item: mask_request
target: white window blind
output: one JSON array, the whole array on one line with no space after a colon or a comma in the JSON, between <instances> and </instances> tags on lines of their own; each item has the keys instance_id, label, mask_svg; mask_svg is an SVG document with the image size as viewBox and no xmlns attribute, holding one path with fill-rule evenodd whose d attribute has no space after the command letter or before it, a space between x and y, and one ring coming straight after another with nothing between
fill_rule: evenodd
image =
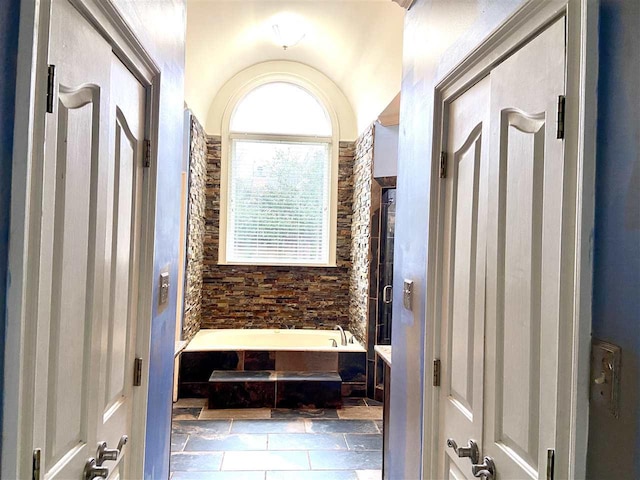
<instances>
[{"instance_id":1,"label":"white window blind","mask_svg":"<svg viewBox=\"0 0 640 480\"><path fill-rule=\"evenodd\" d=\"M272 264L327 264L329 260L330 160L330 143L318 141L304 141L232 139L231 150L228 215L226 251L227 261L231 263Z\"/></svg>"}]
</instances>

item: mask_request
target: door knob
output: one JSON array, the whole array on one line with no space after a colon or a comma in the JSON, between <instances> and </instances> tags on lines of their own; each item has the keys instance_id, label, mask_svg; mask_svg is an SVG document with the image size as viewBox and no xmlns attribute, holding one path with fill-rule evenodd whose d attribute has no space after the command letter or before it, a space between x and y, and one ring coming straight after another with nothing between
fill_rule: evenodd
<instances>
[{"instance_id":1,"label":"door knob","mask_svg":"<svg viewBox=\"0 0 640 480\"><path fill-rule=\"evenodd\" d=\"M109 469L105 467L101 467L97 465L95 458L90 458L86 461L82 479L87 480L92 480L96 479L103 480L107 478L109 474Z\"/></svg>"},{"instance_id":2,"label":"door knob","mask_svg":"<svg viewBox=\"0 0 640 480\"><path fill-rule=\"evenodd\" d=\"M485 456L482 464L472 464L472 472L474 477L483 479L484 480L493 480L496 474L495 463L491 457Z\"/></svg>"},{"instance_id":3,"label":"door knob","mask_svg":"<svg viewBox=\"0 0 640 480\"><path fill-rule=\"evenodd\" d=\"M470 459L473 464L477 464L480 458L480 454L479 449L477 443L473 440L469 440L467 447L458 447L456 441L450 438L447 441L447 446L455 451L458 457L462 458L466 457Z\"/></svg>"},{"instance_id":4,"label":"door knob","mask_svg":"<svg viewBox=\"0 0 640 480\"><path fill-rule=\"evenodd\" d=\"M123 435L120 440L116 449L109 449L106 441L99 443L98 446L96 456L97 457L96 464L97 466L101 466L106 460L113 461L117 460L124 446L128 441L128 435Z\"/></svg>"}]
</instances>

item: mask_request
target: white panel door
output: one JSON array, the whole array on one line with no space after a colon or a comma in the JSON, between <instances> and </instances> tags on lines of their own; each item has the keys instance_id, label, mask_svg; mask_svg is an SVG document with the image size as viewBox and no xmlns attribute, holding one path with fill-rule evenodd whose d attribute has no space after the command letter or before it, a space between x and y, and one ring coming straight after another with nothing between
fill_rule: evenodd
<instances>
[{"instance_id":1,"label":"white panel door","mask_svg":"<svg viewBox=\"0 0 640 480\"><path fill-rule=\"evenodd\" d=\"M37 292L37 324L36 373L33 382L36 401L34 406L33 449L41 449L41 477L49 479L81 479L88 459L96 456L98 442L104 440L114 449L121 435L130 433L131 413L131 388L138 276L136 261L139 255L141 165L142 137L144 126L144 90L114 56L110 45L67 0L52 1L49 63L55 65L54 108L46 117L45 157L40 175L42 179L40 253ZM105 461L103 467L120 474L126 466L114 468L115 462Z\"/></svg>"},{"instance_id":2,"label":"white panel door","mask_svg":"<svg viewBox=\"0 0 640 480\"><path fill-rule=\"evenodd\" d=\"M439 475L443 478L474 478L471 459L457 456L450 438L463 448L473 439L478 447L478 466L488 456L495 464L495 479L514 480L543 478L546 473L547 449L554 449L556 434L558 365L563 195L563 141L556 138L557 97L564 94L565 60L565 19L553 24L492 70L490 75L449 104L447 136L448 169L445 187L440 287L442 385L440 394ZM481 467L475 466L475 473L481 476Z\"/></svg>"},{"instance_id":3,"label":"white panel door","mask_svg":"<svg viewBox=\"0 0 640 480\"><path fill-rule=\"evenodd\" d=\"M485 293L485 268L488 166L490 78L486 77L451 103L448 110L447 173L445 181L445 212L443 252L441 317L442 321L442 375L440 395L440 422L448 427L440 431L440 445L450 445L440 457L439 470L444 478L469 478L471 461L468 457L459 458L453 447L467 447L470 439L482 449L483 405L483 385Z\"/></svg>"},{"instance_id":4,"label":"white panel door","mask_svg":"<svg viewBox=\"0 0 640 480\"><path fill-rule=\"evenodd\" d=\"M557 98L565 92L565 19L560 19L491 72L490 192L487 261L487 310L485 396L485 435L483 453L494 458L499 478L508 479L540 478L546 475L547 449L554 449L556 436L559 324L561 316L560 305L561 253L563 199L563 141L556 138Z\"/></svg>"},{"instance_id":5,"label":"white panel door","mask_svg":"<svg viewBox=\"0 0 640 480\"><path fill-rule=\"evenodd\" d=\"M131 423L133 408L133 386L132 377L135 359L135 339L137 316L141 212L141 201L144 139L145 89L115 55L111 53L111 82L109 120L109 161L107 182L105 280L105 306L102 324L102 352L98 401L99 409L97 437L99 442L106 442L110 449L124 443L123 436L131 439ZM128 478L127 448L123 448L117 460L104 462L110 468L111 478Z\"/></svg>"},{"instance_id":6,"label":"white panel door","mask_svg":"<svg viewBox=\"0 0 640 480\"><path fill-rule=\"evenodd\" d=\"M99 180L107 174L108 146L108 123L111 49L107 43L66 0L52 2L49 63L56 66L56 77L54 111L46 116L45 156L42 177L43 181L38 298L38 322L35 389L34 448L42 449L42 474L44 478L57 479L81 478L86 459L95 456L99 355L104 278L103 261L105 232L104 225L105 184Z\"/></svg>"}]
</instances>

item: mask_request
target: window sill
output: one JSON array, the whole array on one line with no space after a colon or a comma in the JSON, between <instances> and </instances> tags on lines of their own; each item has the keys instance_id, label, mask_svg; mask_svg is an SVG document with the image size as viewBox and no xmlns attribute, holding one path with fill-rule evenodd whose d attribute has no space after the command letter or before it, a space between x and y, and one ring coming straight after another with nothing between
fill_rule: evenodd
<instances>
[{"instance_id":1,"label":"window sill","mask_svg":"<svg viewBox=\"0 0 640 480\"><path fill-rule=\"evenodd\" d=\"M338 267L336 263L322 264L313 264L291 263L276 263L268 262L270 263L247 262L232 262L218 261L217 265L224 266L241 266L264 267L289 267L296 268L294 267L315 268L336 268Z\"/></svg>"}]
</instances>

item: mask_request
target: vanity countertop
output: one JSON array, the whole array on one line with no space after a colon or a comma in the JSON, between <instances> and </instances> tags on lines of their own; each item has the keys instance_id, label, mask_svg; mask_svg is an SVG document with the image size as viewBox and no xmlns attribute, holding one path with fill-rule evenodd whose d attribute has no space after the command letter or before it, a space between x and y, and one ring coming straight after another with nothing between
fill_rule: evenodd
<instances>
[{"instance_id":1,"label":"vanity countertop","mask_svg":"<svg viewBox=\"0 0 640 480\"><path fill-rule=\"evenodd\" d=\"M392 362L391 358L392 354L392 349L391 345L375 345L374 348L375 351L382 360L390 367L391 367Z\"/></svg>"}]
</instances>

